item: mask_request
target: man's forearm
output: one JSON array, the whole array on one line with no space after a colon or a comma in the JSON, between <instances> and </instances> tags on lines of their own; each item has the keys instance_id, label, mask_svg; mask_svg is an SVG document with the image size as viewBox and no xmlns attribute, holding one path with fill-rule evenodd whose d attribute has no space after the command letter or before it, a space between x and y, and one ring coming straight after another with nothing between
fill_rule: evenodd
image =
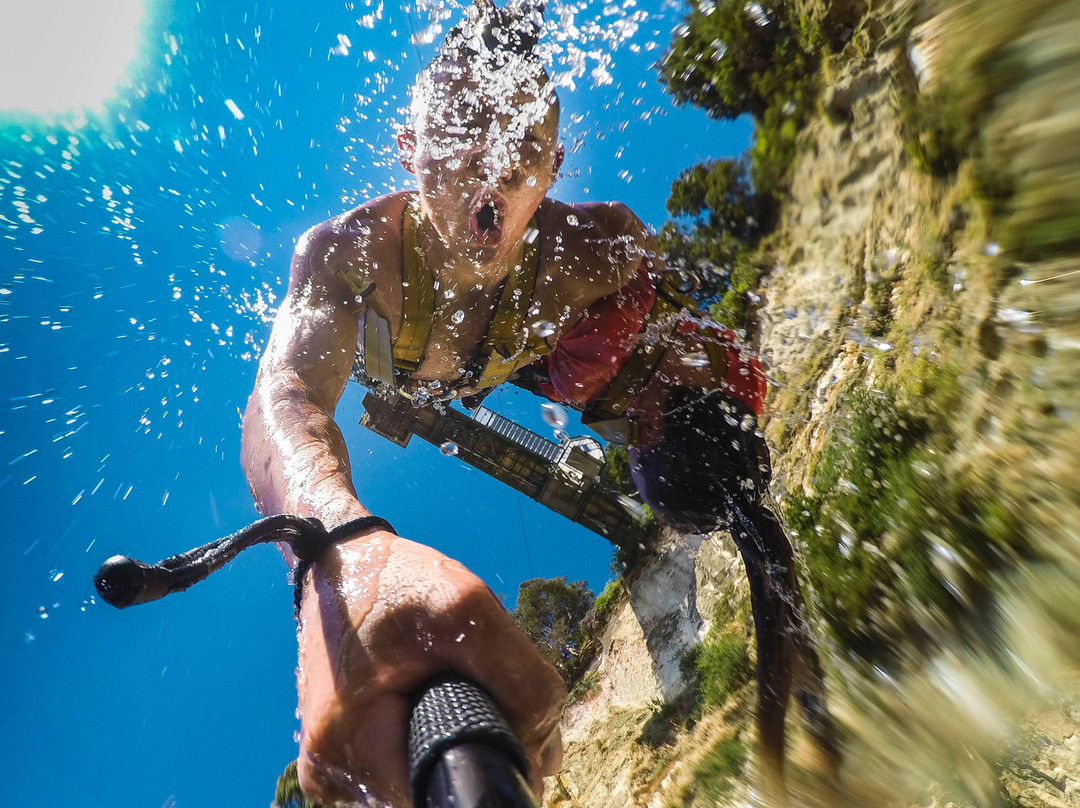
<instances>
[{"instance_id":1,"label":"man's forearm","mask_svg":"<svg viewBox=\"0 0 1080 808\"><path fill-rule=\"evenodd\" d=\"M356 498L345 441L330 412L301 381L284 373L268 378L260 377L244 415L242 442L242 464L258 509L265 514L284 512L319 518L328 528L369 513Z\"/></svg>"}]
</instances>

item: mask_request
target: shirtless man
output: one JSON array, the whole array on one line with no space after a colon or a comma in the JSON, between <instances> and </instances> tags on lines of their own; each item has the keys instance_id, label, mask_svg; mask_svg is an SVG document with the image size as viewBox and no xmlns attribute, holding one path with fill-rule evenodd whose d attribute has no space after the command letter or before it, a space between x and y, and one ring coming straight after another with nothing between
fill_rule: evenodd
<instances>
[{"instance_id":1,"label":"shirtless man","mask_svg":"<svg viewBox=\"0 0 1080 808\"><path fill-rule=\"evenodd\" d=\"M695 442L703 392L739 386L747 395L706 399L711 417L743 425L722 441L721 455L733 455L732 442L752 443L744 416L753 418L765 386L758 365L740 357L726 332L674 316L657 346L645 345L639 335L656 325L664 268L651 235L631 211L619 204L566 204L546 198L564 156L557 139L558 101L533 51L541 8L498 12L488 0L477 0L416 82L410 124L399 137L402 164L416 176L417 191L388 194L311 229L298 241L288 287L263 358L243 423L243 464L260 512L314 516L331 528L370 514L357 497L346 447L333 415L356 362L362 379L391 395L406 395L417 405L480 393L511 376L543 393L583 408L618 387L621 400L606 409L633 425L632 454L644 496L663 517L699 529L715 526L724 507L683 503L661 472L666 454L657 449L665 426L677 441ZM565 694L561 679L518 631L490 589L461 565L425 545L371 528L329 548L304 576L297 689L302 720L298 774L305 793L321 802L360 801L370 791L399 806L409 805L405 747L408 696L433 675L454 670L488 688L527 751L535 791L561 764L559 721ZM762 739L782 752L783 716L790 685L790 573L776 598L767 597L770 551L751 551L746 567L758 566L755 611L776 636L759 640L759 653L775 671L763 684L773 703ZM716 470L731 488L763 490L768 455L755 447ZM668 423L659 415L672 401L683 415ZM624 367L636 364L635 379L613 384ZM718 491L704 467L704 497Z\"/></svg>"}]
</instances>

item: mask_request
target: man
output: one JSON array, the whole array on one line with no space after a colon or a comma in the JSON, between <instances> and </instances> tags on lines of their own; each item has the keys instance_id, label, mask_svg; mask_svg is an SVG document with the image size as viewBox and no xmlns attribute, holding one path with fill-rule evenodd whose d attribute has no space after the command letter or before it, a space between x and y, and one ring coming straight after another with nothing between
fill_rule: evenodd
<instances>
[{"instance_id":1,"label":"man","mask_svg":"<svg viewBox=\"0 0 1080 808\"><path fill-rule=\"evenodd\" d=\"M332 415L351 373L387 395L404 395L420 406L479 395L508 379L586 410L594 421L628 425L635 473L647 501L677 524L708 530L743 502L746 518L777 529L741 543L753 581L761 665L766 666L762 736L774 756L781 753L796 594L786 538L759 503L767 472L767 456L752 426L765 387L759 366L741 355L725 330L695 320L673 288L647 228L618 203L569 205L546 198L564 155L557 141L558 99L533 52L541 8L497 11L489 0L477 0L416 82L410 124L399 137L402 163L416 178L418 191L385 195L306 232L296 247L287 295L277 316L243 423L243 464L260 511L318 517L329 529L369 514L356 495L346 446ZM329 549L304 573L298 675L301 732L299 774L304 791L321 802L360 801L371 792L398 805L408 805L405 738L409 694L432 676L452 669L487 687L525 747L536 792L561 763L558 723L565 695L560 678L518 631L491 591L468 570L432 549L380 529L367 529ZM714 450L701 463L697 494L713 502L686 501L687 475L670 466L670 445L689 452L708 418L720 418ZM780 597L769 593L770 577L782 579Z\"/></svg>"}]
</instances>

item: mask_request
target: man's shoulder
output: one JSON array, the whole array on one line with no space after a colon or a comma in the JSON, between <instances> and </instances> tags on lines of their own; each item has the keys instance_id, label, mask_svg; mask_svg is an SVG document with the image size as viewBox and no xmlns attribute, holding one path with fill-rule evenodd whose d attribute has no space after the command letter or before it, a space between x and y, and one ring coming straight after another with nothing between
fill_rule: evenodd
<instances>
[{"instance_id":1,"label":"man's shoulder","mask_svg":"<svg viewBox=\"0 0 1080 808\"><path fill-rule=\"evenodd\" d=\"M561 264L574 278L588 278L587 293L602 295L620 288L634 276L642 264L655 254L655 244L647 228L628 206L617 202L591 202L570 204L549 200L541 210L540 229L547 245L556 244L558 248L549 247L546 253L552 262Z\"/></svg>"},{"instance_id":2,"label":"man's shoulder","mask_svg":"<svg viewBox=\"0 0 1080 808\"><path fill-rule=\"evenodd\" d=\"M409 192L399 192L378 197L344 213L319 223L305 231L297 241L291 271L293 284L310 284L332 290L342 284L356 297L366 297L373 283L381 288L391 284L400 271L402 214L409 197Z\"/></svg>"},{"instance_id":3,"label":"man's shoulder","mask_svg":"<svg viewBox=\"0 0 1080 808\"><path fill-rule=\"evenodd\" d=\"M588 238L590 231L600 231L590 234L611 237L630 235L637 237L645 233L645 226L628 206L620 202L585 202L571 204L548 198L540 210L543 221L559 228L577 232Z\"/></svg>"},{"instance_id":4,"label":"man's shoulder","mask_svg":"<svg viewBox=\"0 0 1080 808\"><path fill-rule=\"evenodd\" d=\"M304 232L297 241L295 252L301 256L307 254L317 255L332 246L335 251L343 248L348 252L357 249L378 249L384 246L388 236L400 238L402 214L410 192L396 192L372 199L348 211L314 225Z\"/></svg>"}]
</instances>

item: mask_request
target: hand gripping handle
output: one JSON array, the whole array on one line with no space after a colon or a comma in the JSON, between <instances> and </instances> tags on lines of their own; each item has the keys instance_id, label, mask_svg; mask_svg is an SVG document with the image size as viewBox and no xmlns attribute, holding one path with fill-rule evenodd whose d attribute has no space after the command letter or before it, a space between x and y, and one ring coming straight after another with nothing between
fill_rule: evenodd
<instances>
[{"instance_id":1,"label":"hand gripping handle","mask_svg":"<svg viewBox=\"0 0 1080 808\"><path fill-rule=\"evenodd\" d=\"M428 683L416 699L409 725L409 750L410 780L415 808L536 808L536 803L527 784L528 764L523 748L485 690L469 680L453 677L442 677Z\"/></svg>"}]
</instances>

